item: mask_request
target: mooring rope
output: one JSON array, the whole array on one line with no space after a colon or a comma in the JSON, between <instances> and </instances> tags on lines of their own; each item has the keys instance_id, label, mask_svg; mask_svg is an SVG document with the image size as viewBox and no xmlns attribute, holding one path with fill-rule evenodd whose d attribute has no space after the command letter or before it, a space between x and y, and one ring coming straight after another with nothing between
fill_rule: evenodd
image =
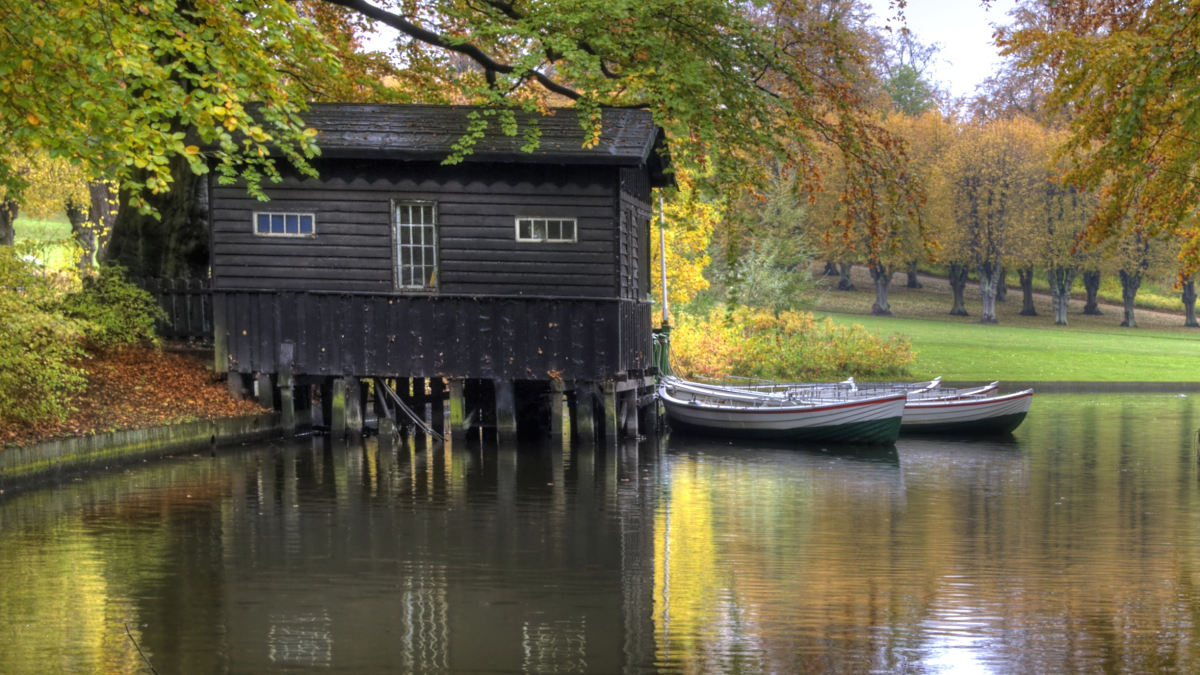
<instances>
[{"instance_id":1,"label":"mooring rope","mask_svg":"<svg viewBox=\"0 0 1200 675\"><path fill-rule=\"evenodd\" d=\"M386 382L383 378L376 378L376 383L382 387L390 396L400 409L425 433L432 436L440 441L444 442L444 437L425 424L425 422L408 406L404 402L398 395Z\"/></svg>"}]
</instances>

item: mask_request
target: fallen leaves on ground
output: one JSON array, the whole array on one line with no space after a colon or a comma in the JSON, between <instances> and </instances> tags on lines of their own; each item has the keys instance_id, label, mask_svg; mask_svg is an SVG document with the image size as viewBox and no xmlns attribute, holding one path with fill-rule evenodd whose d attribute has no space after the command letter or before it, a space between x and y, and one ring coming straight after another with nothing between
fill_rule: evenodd
<instances>
[{"instance_id":1,"label":"fallen leaves on ground","mask_svg":"<svg viewBox=\"0 0 1200 675\"><path fill-rule=\"evenodd\" d=\"M88 435L123 429L140 428L191 421L252 414L263 412L254 402L236 399L230 395L222 378L205 367L205 359L199 355L167 352L146 346L131 346L91 355L77 364L87 372L88 386L71 403L74 412L64 422L52 422L31 426L0 429L0 446L21 445L57 438Z\"/></svg>"}]
</instances>

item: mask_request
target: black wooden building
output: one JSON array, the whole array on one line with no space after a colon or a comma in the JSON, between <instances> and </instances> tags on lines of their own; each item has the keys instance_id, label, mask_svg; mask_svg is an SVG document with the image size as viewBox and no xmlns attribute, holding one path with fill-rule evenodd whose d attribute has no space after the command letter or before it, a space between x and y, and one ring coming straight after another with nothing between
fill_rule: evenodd
<instances>
[{"instance_id":1,"label":"black wooden building","mask_svg":"<svg viewBox=\"0 0 1200 675\"><path fill-rule=\"evenodd\" d=\"M438 411L445 390L450 399L452 426L494 422L503 431L515 429L516 413L533 396L553 427L564 394L583 409L577 428L591 435L591 411L607 412L609 434L635 420L640 401L644 405L651 375L650 190L670 183L663 134L646 111L604 109L599 141L585 148L585 132L572 108L537 117L541 145L533 153L522 151L531 118L519 115L517 136L501 134L497 120L461 164L442 164L468 129L474 107L448 106L315 104L304 120L319 132L318 179L294 176L264 188L271 201L257 201L241 186L210 185L211 267L217 369L272 383L285 406L293 397L288 387L337 382L353 410L364 378L386 378L419 404L428 399Z\"/></svg>"}]
</instances>

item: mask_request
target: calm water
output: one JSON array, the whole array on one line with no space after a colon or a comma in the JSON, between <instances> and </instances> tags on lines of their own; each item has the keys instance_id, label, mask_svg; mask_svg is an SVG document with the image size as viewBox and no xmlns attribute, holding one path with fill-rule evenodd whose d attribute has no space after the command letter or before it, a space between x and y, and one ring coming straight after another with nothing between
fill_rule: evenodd
<instances>
[{"instance_id":1,"label":"calm water","mask_svg":"<svg viewBox=\"0 0 1200 675\"><path fill-rule=\"evenodd\" d=\"M1200 421L1200 397L1041 395L1025 425L1007 442L902 441L894 449L852 452L794 451L673 438L608 452L552 447L430 449L371 441L348 449L315 440L143 464L40 491L0 497L0 673L148 673L124 629L125 622L161 674L340 672L353 673L1200 673L1200 480L1194 436Z\"/></svg>"}]
</instances>

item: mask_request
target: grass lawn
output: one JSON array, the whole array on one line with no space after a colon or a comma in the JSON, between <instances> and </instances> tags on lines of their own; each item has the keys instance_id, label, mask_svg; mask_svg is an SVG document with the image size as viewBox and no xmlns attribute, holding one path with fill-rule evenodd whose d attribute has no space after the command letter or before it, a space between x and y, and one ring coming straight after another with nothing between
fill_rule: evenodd
<instances>
[{"instance_id":1,"label":"grass lawn","mask_svg":"<svg viewBox=\"0 0 1200 675\"><path fill-rule=\"evenodd\" d=\"M939 375L948 380L1117 381L1192 381L1200 379L1200 329L1188 334L1179 330L1119 329L1063 329L971 324L943 321L862 316L817 311L817 316L829 316L837 323L858 324L885 334L902 333L911 338L918 359L912 370L913 377L924 379Z\"/></svg>"},{"instance_id":2,"label":"grass lawn","mask_svg":"<svg viewBox=\"0 0 1200 675\"><path fill-rule=\"evenodd\" d=\"M14 238L16 243L31 247L30 254L51 268L61 268L71 264L67 250L60 243L70 239L71 233L70 224L63 215L51 220L34 220L19 216L14 223Z\"/></svg>"}]
</instances>

